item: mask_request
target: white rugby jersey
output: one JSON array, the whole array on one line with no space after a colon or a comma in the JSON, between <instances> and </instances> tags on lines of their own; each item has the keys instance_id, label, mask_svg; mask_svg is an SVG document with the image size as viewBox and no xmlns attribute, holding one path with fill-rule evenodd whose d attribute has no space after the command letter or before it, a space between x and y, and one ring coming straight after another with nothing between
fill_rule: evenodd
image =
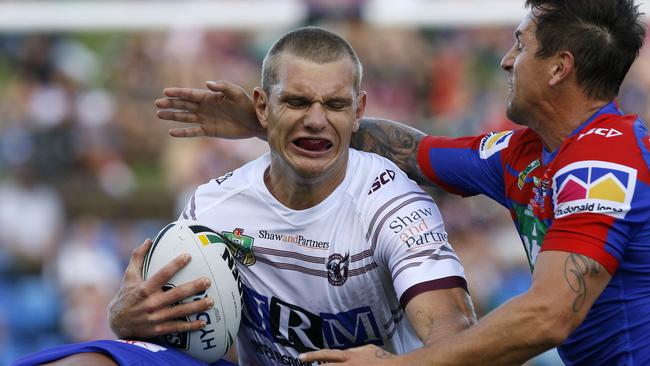
<instances>
[{"instance_id":1,"label":"white rugby jersey","mask_svg":"<svg viewBox=\"0 0 650 366\"><path fill-rule=\"evenodd\" d=\"M330 196L315 207L296 211L283 206L268 190L262 177L271 160L268 153L236 170L199 187L182 214L182 218L194 219L222 234L229 240L241 274L244 292L244 311L238 337L238 352L241 365L300 365L297 355L302 352L325 348L345 349L366 344L374 344L394 353L403 353L423 345L405 317L404 310L409 300L420 293L432 290L466 286L462 264L448 242L441 216L433 200L390 161L377 155L351 150L345 179Z\"/></svg>"}]
</instances>

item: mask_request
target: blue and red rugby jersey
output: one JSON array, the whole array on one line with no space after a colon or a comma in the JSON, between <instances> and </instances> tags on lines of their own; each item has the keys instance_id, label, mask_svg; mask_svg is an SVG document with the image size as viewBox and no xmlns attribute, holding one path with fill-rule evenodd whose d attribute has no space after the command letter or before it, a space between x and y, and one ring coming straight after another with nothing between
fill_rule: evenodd
<instances>
[{"instance_id":1,"label":"blue and red rugby jersey","mask_svg":"<svg viewBox=\"0 0 650 366\"><path fill-rule=\"evenodd\" d=\"M613 102L602 108L575 130L555 152L548 152L537 135L528 128L469 137L455 138L427 136L421 141L418 151L418 163L427 177L447 191L465 196L485 194L509 209L522 241L532 270L539 251L555 250L581 254L596 260L612 274L611 281L590 310L585 320L558 349L566 365L650 365L650 137L645 126L636 116L624 115Z\"/></svg>"},{"instance_id":2,"label":"blue and red rugby jersey","mask_svg":"<svg viewBox=\"0 0 650 366\"><path fill-rule=\"evenodd\" d=\"M121 366L208 366L207 364L192 358L184 353L148 342L138 341L114 340L99 340L58 346L27 355L13 362L10 366L34 366L55 361L75 354L92 352L105 354L111 356L116 363ZM221 360L209 366L235 366L235 365L225 360Z\"/></svg>"}]
</instances>

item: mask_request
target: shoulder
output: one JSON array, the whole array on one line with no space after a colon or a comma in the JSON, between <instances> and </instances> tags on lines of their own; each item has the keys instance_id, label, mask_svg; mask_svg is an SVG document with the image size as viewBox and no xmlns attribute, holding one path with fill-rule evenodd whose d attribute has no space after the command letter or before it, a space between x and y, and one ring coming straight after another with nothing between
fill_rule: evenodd
<instances>
[{"instance_id":1,"label":"shoulder","mask_svg":"<svg viewBox=\"0 0 650 366\"><path fill-rule=\"evenodd\" d=\"M624 115L604 114L585 127L582 131L572 136L563 143L559 149L555 160L561 164L577 161L583 161L596 160L628 165L639 165L643 160L643 144L647 142L648 136L644 124L635 115Z\"/></svg>"},{"instance_id":2,"label":"shoulder","mask_svg":"<svg viewBox=\"0 0 650 366\"><path fill-rule=\"evenodd\" d=\"M195 217L196 213L207 210L242 192L249 190L261 175L268 163L268 156L264 155L239 168L211 180L197 187L187 206L183 216Z\"/></svg>"},{"instance_id":3,"label":"shoulder","mask_svg":"<svg viewBox=\"0 0 650 366\"><path fill-rule=\"evenodd\" d=\"M602 213L618 218L623 218L633 205L631 201L637 197L647 197L649 192L647 188L650 183L650 173L648 162L648 147L643 145L648 143L648 134L640 120L635 116L603 115L563 143L552 163L550 171L552 179L553 197L556 218L580 212Z\"/></svg>"},{"instance_id":4,"label":"shoulder","mask_svg":"<svg viewBox=\"0 0 650 366\"><path fill-rule=\"evenodd\" d=\"M354 151L351 155L351 171L355 177L352 184L348 186L348 195L355 203L360 216L367 222L376 221L378 216L392 215L403 207L419 203L428 206L435 206L435 201L391 161L375 154ZM352 157L356 153L358 158Z\"/></svg>"},{"instance_id":5,"label":"shoulder","mask_svg":"<svg viewBox=\"0 0 650 366\"><path fill-rule=\"evenodd\" d=\"M373 153L362 152L351 149L350 160L350 164L348 172L353 177L348 188L348 192L355 197L359 197L359 202L369 202L392 196L412 190L422 191L422 189L391 161L385 158Z\"/></svg>"}]
</instances>

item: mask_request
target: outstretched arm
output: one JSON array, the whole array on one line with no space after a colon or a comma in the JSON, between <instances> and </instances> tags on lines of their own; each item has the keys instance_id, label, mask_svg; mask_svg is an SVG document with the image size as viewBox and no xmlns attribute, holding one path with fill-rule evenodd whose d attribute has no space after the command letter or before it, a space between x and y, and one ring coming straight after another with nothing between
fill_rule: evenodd
<instances>
[{"instance_id":1,"label":"outstretched arm","mask_svg":"<svg viewBox=\"0 0 650 366\"><path fill-rule=\"evenodd\" d=\"M545 251L538 255L531 289L522 295L514 298L489 314L472 327L410 353L400 356L391 356L389 361L383 359L389 356L384 353L372 353L367 346L344 351L332 350L323 350L309 353L301 357L302 361L324 361L346 366L365 365L518 365L550 348L559 345L582 323L592 305L604 289L611 278L610 274L598 263L587 257L578 254L556 251Z\"/></svg>"},{"instance_id":2,"label":"outstretched arm","mask_svg":"<svg viewBox=\"0 0 650 366\"><path fill-rule=\"evenodd\" d=\"M173 128L168 132L175 137L191 137L204 136L236 139L256 137L266 140L266 130L261 127L254 110L251 98L241 87L226 81L208 81L205 89L171 87L164 89L164 97L156 100L157 115L160 119L192 124L190 127ZM376 153L393 161L415 181L422 185L432 185L421 172L417 162L417 152L418 144L425 134L414 128L389 120L374 118L364 118L360 125L359 131L353 134L351 146L356 149Z\"/></svg>"},{"instance_id":3,"label":"outstretched arm","mask_svg":"<svg viewBox=\"0 0 650 366\"><path fill-rule=\"evenodd\" d=\"M417 157L417 151L419 143L426 135L422 132L416 129L397 122L383 119L371 118L363 118L358 131L353 134L351 143L351 147L359 150L376 153L392 161L412 179L421 185L433 186L433 185L424 175L418 166Z\"/></svg>"}]
</instances>

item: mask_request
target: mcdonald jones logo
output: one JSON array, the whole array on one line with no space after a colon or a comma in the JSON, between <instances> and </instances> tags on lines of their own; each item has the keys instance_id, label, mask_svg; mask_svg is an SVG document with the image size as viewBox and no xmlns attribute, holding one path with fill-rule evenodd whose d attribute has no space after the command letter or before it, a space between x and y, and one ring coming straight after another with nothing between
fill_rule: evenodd
<instances>
[{"instance_id":1,"label":"mcdonald jones logo","mask_svg":"<svg viewBox=\"0 0 650 366\"><path fill-rule=\"evenodd\" d=\"M619 218L623 218L629 210L635 186L637 170L627 166L603 161L584 161L571 164L558 171L553 178L554 195L553 196L555 218L583 212L600 213Z\"/></svg>"}]
</instances>

